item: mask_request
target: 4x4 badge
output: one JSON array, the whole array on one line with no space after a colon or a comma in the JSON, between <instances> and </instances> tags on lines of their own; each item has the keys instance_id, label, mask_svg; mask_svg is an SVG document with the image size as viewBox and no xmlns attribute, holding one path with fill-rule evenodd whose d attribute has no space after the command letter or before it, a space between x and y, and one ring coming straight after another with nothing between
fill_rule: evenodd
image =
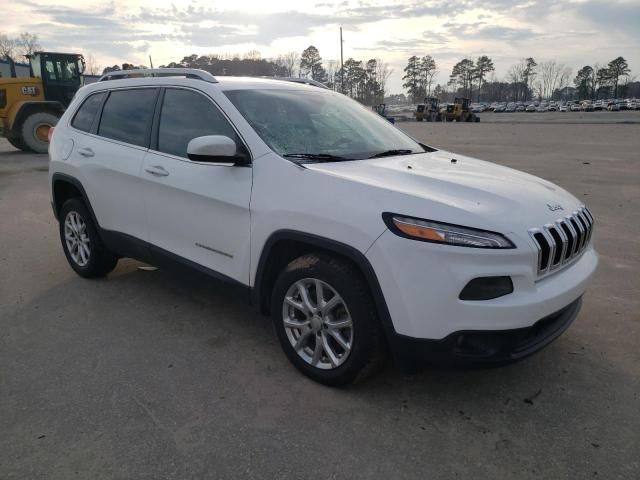
<instances>
[{"instance_id":1,"label":"4x4 badge","mask_svg":"<svg viewBox=\"0 0 640 480\"><path fill-rule=\"evenodd\" d=\"M553 212L554 211L563 210L563 208L560 204L556 203L548 203L547 206L549 209L549 210Z\"/></svg>"}]
</instances>

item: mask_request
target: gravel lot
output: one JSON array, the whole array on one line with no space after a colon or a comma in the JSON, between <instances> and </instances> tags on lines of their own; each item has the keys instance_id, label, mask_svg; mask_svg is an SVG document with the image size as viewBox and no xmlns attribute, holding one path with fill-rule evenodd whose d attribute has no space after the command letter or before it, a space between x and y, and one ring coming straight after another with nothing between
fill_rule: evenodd
<instances>
[{"instance_id":1,"label":"gravel lot","mask_svg":"<svg viewBox=\"0 0 640 480\"><path fill-rule=\"evenodd\" d=\"M430 370L407 376L391 366L369 382L344 390L329 389L307 380L291 367L281 351L268 321L253 311L233 290L196 274L180 275L164 271L139 271L136 262L124 259L107 279L87 281L76 276L65 262L49 204L46 156L22 154L0 139L0 447L0 478L34 479L107 478L337 478L454 478L631 479L640 477L640 124L617 125L614 120L600 124L521 124L507 123L454 124L404 123L400 126L425 143L518 168L554 181L585 200L597 218L595 241L602 261L577 321L558 341L525 362L499 369L467 371Z\"/></svg>"}]
</instances>

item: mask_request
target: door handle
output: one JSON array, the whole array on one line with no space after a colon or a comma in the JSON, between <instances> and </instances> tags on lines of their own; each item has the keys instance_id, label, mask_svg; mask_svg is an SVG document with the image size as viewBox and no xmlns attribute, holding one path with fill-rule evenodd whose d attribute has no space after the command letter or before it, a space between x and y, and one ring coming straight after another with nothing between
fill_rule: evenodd
<instances>
[{"instance_id":1,"label":"door handle","mask_svg":"<svg viewBox=\"0 0 640 480\"><path fill-rule=\"evenodd\" d=\"M93 150L91 148L85 147L86 148L81 148L78 150L78 154L84 157L88 157L86 158L92 157L95 155Z\"/></svg>"},{"instance_id":2,"label":"door handle","mask_svg":"<svg viewBox=\"0 0 640 480\"><path fill-rule=\"evenodd\" d=\"M152 166L145 168L146 172L159 177L164 176L168 176L169 172L163 167L159 165L155 165L157 166Z\"/></svg>"}]
</instances>

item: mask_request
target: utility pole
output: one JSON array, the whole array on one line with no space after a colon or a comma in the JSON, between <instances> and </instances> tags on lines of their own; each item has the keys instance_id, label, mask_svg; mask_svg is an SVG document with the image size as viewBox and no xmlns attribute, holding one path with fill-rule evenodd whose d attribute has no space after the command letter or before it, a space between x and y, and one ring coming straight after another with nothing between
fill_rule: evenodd
<instances>
[{"instance_id":1,"label":"utility pole","mask_svg":"<svg viewBox=\"0 0 640 480\"><path fill-rule=\"evenodd\" d=\"M341 82L340 93L344 93L344 73L343 52L343 43L342 30L342 26L340 26L340 44L341 74Z\"/></svg>"},{"instance_id":2,"label":"utility pole","mask_svg":"<svg viewBox=\"0 0 640 480\"><path fill-rule=\"evenodd\" d=\"M149 56L150 66L152 70L154 68L153 65L152 59L150 54Z\"/></svg>"}]
</instances>

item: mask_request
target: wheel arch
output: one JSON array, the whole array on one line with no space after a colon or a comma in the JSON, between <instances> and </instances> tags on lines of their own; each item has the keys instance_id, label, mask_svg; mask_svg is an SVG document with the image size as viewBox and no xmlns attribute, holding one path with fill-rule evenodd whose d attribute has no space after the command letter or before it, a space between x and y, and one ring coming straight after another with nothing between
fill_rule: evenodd
<instances>
[{"instance_id":1,"label":"wheel arch","mask_svg":"<svg viewBox=\"0 0 640 480\"><path fill-rule=\"evenodd\" d=\"M341 257L353 265L363 277L368 287L375 305L377 313L387 335L395 333L387 305L375 272L371 264L364 254L353 247L338 241L312 234L291 230L280 230L271 234L263 246L258 263L252 294L252 303L257 306L263 314L269 314L271 292L278 274L289 262L307 253L321 251Z\"/></svg>"},{"instance_id":2,"label":"wheel arch","mask_svg":"<svg viewBox=\"0 0 640 480\"><path fill-rule=\"evenodd\" d=\"M59 220L59 213L65 201L71 198L78 197L82 199L90 213L91 217L99 232L100 232L99 224L97 220L90 201L82 184L77 178L63 173L54 173L52 176L52 205L55 218Z\"/></svg>"},{"instance_id":3,"label":"wheel arch","mask_svg":"<svg viewBox=\"0 0 640 480\"><path fill-rule=\"evenodd\" d=\"M15 104L8 113L8 129L14 132L17 132L26 118L33 113L44 112L51 113L60 117L64 111L64 107L60 102L52 101L22 101Z\"/></svg>"}]
</instances>

